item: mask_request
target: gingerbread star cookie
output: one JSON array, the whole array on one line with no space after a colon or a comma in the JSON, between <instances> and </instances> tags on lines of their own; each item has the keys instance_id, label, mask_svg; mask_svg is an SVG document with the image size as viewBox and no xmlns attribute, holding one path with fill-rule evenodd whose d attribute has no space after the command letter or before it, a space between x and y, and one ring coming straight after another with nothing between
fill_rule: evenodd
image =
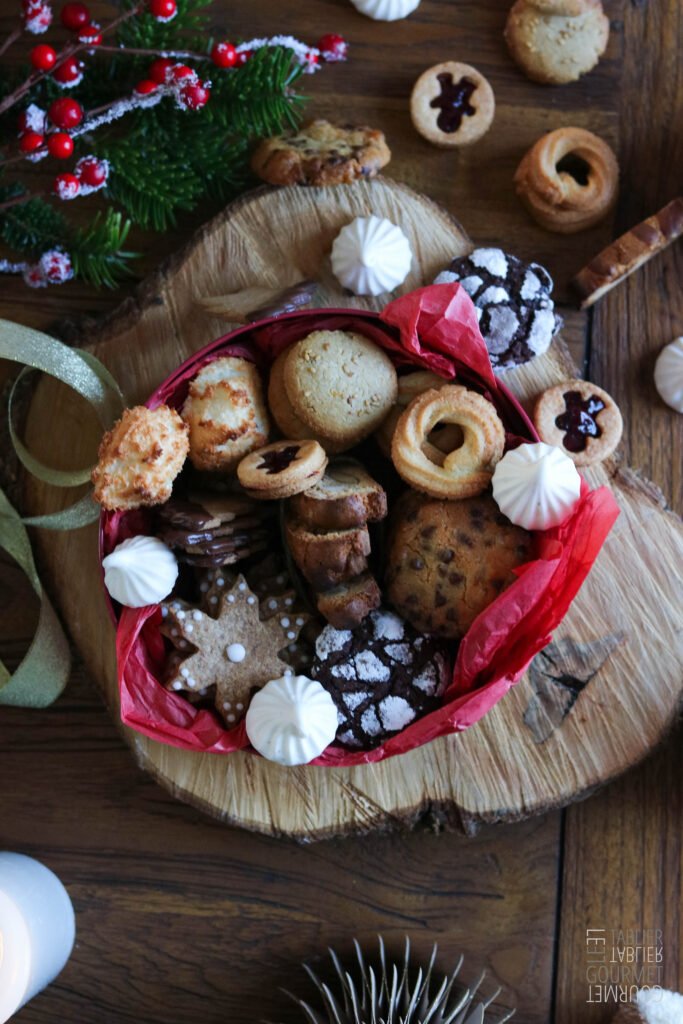
<instances>
[{"instance_id":1,"label":"gingerbread star cookie","mask_svg":"<svg viewBox=\"0 0 683 1024\"><path fill-rule=\"evenodd\" d=\"M168 606L161 632L171 640L177 649L169 658L166 680L167 688L192 694L215 688L215 701L217 709L229 725L234 725L244 714L254 690L292 670L279 655L283 649L296 642L301 629L309 617L305 613L278 614L261 621L259 600L240 575L221 598L216 619L199 609L176 602ZM190 651L183 659L178 655Z\"/></svg>"}]
</instances>

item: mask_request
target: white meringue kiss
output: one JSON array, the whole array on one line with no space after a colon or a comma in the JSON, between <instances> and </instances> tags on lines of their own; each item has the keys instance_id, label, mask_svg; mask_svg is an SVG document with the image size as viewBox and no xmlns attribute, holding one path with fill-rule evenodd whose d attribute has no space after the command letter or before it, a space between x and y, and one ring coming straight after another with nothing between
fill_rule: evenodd
<instances>
[{"instance_id":1,"label":"white meringue kiss","mask_svg":"<svg viewBox=\"0 0 683 1024\"><path fill-rule=\"evenodd\" d=\"M338 725L337 711L333 699L320 683L303 676L287 675L269 682L253 696L246 715L246 731L251 744L262 756L283 766L292 766L308 763L318 757L334 739Z\"/></svg>"},{"instance_id":2,"label":"white meringue kiss","mask_svg":"<svg viewBox=\"0 0 683 1024\"><path fill-rule=\"evenodd\" d=\"M666 404L679 413L683 413L683 336L680 336L663 348L658 357L655 366L654 375L655 385L660 396Z\"/></svg>"},{"instance_id":3,"label":"white meringue kiss","mask_svg":"<svg viewBox=\"0 0 683 1024\"><path fill-rule=\"evenodd\" d=\"M127 607L136 608L158 603L171 593L178 574L178 564L174 554L160 539L150 536L138 535L122 542L102 561L105 585L112 598Z\"/></svg>"},{"instance_id":4,"label":"white meringue kiss","mask_svg":"<svg viewBox=\"0 0 683 1024\"><path fill-rule=\"evenodd\" d=\"M366 218L357 218L341 230L333 244L331 258L333 272L341 284L357 295L378 295L391 291L403 283L411 268L412 256L409 241L401 229L388 220L372 215Z\"/></svg>"},{"instance_id":5,"label":"white meringue kiss","mask_svg":"<svg viewBox=\"0 0 683 1024\"><path fill-rule=\"evenodd\" d=\"M507 452L495 467L492 482L494 499L501 511L511 522L528 530L545 530L560 525L568 518L580 497L581 479L572 459L557 447L540 442L536 443L525 443Z\"/></svg>"},{"instance_id":6,"label":"white meringue kiss","mask_svg":"<svg viewBox=\"0 0 683 1024\"><path fill-rule=\"evenodd\" d=\"M374 20L387 21L399 20L408 16L419 6L420 0L351 0L355 7L362 13Z\"/></svg>"}]
</instances>

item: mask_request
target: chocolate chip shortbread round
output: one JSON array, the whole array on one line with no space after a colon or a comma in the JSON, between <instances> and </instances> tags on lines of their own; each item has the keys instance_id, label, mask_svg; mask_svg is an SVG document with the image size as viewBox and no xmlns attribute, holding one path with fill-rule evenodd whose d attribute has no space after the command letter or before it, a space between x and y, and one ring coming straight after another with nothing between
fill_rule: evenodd
<instances>
[{"instance_id":1,"label":"chocolate chip shortbread round","mask_svg":"<svg viewBox=\"0 0 683 1024\"><path fill-rule=\"evenodd\" d=\"M531 534L511 524L488 494L459 501L433 500L409 491L395 509L387 556L386 593L395 609L421 632L458 639L465 634L474 620L515 578L512 570L530 559L531 552Z\"/></svg>"},{"instance_id":2,"label":"chocolate chip shortbread round","mask_svg":"<svg viewBox=\"0 0 683 1024\"><path fill-rule=\"evenodd\" d=\"M554 312L554 304L551 296L553 281L547 270L537 263L528 263L497 248L478 248L465 257L455 259L435 280L435 284L459 282L472 298L479 318L479 326L487 346L492 366L497 370L504 370L524 363L547 350L554 335L561 327L561 320Z\"/></svg>"},{"instance_id":3,"label":"chocolate chip shortbread round","mask_svg":"<svg viewBox=\"0 0 683 1024\"><path fill-rule=\"evenodd\" d=\"M252 167L257 175L270 184L319 186L351 183L361 178L373 178L390 160L391 152L381 131L363 126L335 125L325 120L316 120L298 130L263 140L253 154Z\"/></svg>"},{"instance_id":4,"label":"chocolate chip shortbread round","mask_svg":"<svg viewBox=\"0 0 683 1024\"><path fill-rule=\"evenodd\" d=\"M317 638L315 656L309 674L327 689L337 705L339 724L337 740L345 745L367 749L378 745L436 707L448 683L449 663L445 646L434 638L419 635L393 612L379 609L374 611L355 630L339 630L328 625Z\"/></svg>"},{"instance_id":5,"label":"chocolate chip shortbread round","mask_svg":"<svg viewBox=\"0 0 683 1024\"><path fill-rule=\"evenodd\" d=\"M379 347L362 335L353 332L320 330L313 332L290 348L284 362L283 381L288 401L295 415L324 446L328 439L336 450L355 445L377 428L397 399L397 375L391 360Z\"/></svg>"}]
</instances>

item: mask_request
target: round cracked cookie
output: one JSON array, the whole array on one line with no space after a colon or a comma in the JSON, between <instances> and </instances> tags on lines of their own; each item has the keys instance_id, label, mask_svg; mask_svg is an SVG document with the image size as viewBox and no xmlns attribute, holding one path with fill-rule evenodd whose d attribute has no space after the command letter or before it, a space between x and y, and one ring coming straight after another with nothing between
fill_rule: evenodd
<instances>
[{"instance_id":1,"label":"round cracked cookie","mask_svg":"<svg viewBox=\"0 0 683 1024\"><path fill-rule=\"evenodd\" d=\"M370 613L360 626L351 631L327 626L316 640L316 654L308 675L320 682L332 696L337 707L339 724L336 740L348 746L369 749L378 745L439 705L449 677L449 661L445 645L434 638L419 635L393 612L379 609Z\"/></svg>"},{"instance_id":2,"label":"round cracked cookie","mask_svg":"<svg viewBox=\"0 0 683 1024\"><path fill-rule=\"evenodd\" d=\"M553 281L547 270L539 264L526 262L497 248L478 248L465 257L455 259L435 280L435 284L459 282L470 296L477 310L480 329L486 343L493 368L499 371L523 364L546 351L563 322L554 312L554 304L552 299Z\"/></svg>"},{"instance_id":3,"label":"round cracked cookie","mask_svg":"<svg viewBox=\"0 0 683 1024\"><path fill-rule=\"evenodd\" d=\"M411 117L415 128L422 136L435 145L448 148L469 145L475 142L485 134L491 126L495 112L495 98L489 82L473 67L464 63L448 61L435 65L424 72L415 83L411 97Z\"/></svg>"},{"instance_id":4,"label":"round cracked cookie","mask_svg":"<svg viewBox=\"0 0 683 1024\"><path fill-rule=\"evenodd\" d=\"M462 638L474 620L515 578L513 570L532 558L532 535L515 526L502 514L489 494L458 501L431 500L410 491L397 505L393 516L387 557L386 594L394 608L419 631L455 639Z\"/></svg>"},{"instance_id":5,"label":"round cracked cookie","mask_svg":"<svg viewBox=\"0 0 683 1024\"><path fill-rule=\"evenodd\" d=\"M577 80L595 66L606 49L609 36L609 21L599 0L518 0L510 10L505 30L505 38L512 57L530 79L545 84L563 84Z\"/></svg>"},{"instance_id":6,"label":"round cracked cookie","mask_svg":"<svg viewBox=\"0 0 683 1024\"><path fill-rule=\"evenodd\" d=\"M297 130L263 140L257 148L252 158L252 168L259 177L272 185L294 185L319 186L349 184L359 179L373 178L390 160L391 152L381 131L364 126L336 125L324 120L316 120Z\"/></svg>"}]
</instances>

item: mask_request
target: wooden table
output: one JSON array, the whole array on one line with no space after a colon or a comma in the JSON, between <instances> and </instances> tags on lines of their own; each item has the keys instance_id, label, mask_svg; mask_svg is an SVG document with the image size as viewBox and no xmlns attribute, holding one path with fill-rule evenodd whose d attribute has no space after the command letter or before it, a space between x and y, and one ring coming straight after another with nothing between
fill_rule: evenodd
<instances>
[{"instance_id":1,"label":"wooden table","mask_svg":"<svg viewBox=\"0 0 683 1024\"><path fill-rule=\"evenodd\" d=\"M646 763L580 805L512 826L486 828L473 838L418 829L414 834L377 835L300 847L224 828L174 800L138 771L78 662L66 695L45 712L0 709L0 846L36 855L62 876L74 899L78 920L78 945L60 980L21 1012L16 1021L115 1024L122 1021L209 1022L297 1019L279 986L309 992L297 963L332 945L347 952L353 935L369 943L379 930L396 946L408 932L419 952L438 940L445 966L463 949L474 966L487 965L512 993L524 1024L597 1024L610 1018L614 1007L588 1003L586 929L661 929L664 986L683 990L682 924L683 814L681 730ZM222 12L232 37L292 31L313 41L324 31L339 30L353 41L353 64L306 81L312 113L365 120L387 129L395 154L390 173L427 192L461 218L476 241L515 241L508 218L514 200L480 184L465 210L457 203L464 184L452 185L452 160L421 145L408 126L405 96L420 70L448 56L471 59L493 78L499 102L515 107L533 87L507 63L501 39L506 0L426 0L410 21L386 26L359 17L345 0L279 0L232 9L229 0L216 0L217 26ZM618 135L623 178L616 227L623 230L681 191L683 82L676 71L683 16L678 0L613 0L607 4L613 27L608 62L577 86L545 91L549 128L567 121L568 112L598 107L608 135ZM683 250L679 245L607 297L588 318L567 309L568 336L578 355L585 349L589 376L615 395L626 415L625 456L655 481L675 508L683 511L682 420L658 404L650 379L654 358L661 345L683 331ZM106 312L120 296L92 293L76 284L35 294L2 280L0 315L49 330L66 317ZM35 605L17 569L4 563L0 593L0 656L17 664L34 627ZM195 222L188 219L172 237L149 239L147 267L184 240ZM539 252L556 273L563 239L538 232ZM492 233L491 204L500 203L501 231Z\"/></svg>"}]
</instances>

